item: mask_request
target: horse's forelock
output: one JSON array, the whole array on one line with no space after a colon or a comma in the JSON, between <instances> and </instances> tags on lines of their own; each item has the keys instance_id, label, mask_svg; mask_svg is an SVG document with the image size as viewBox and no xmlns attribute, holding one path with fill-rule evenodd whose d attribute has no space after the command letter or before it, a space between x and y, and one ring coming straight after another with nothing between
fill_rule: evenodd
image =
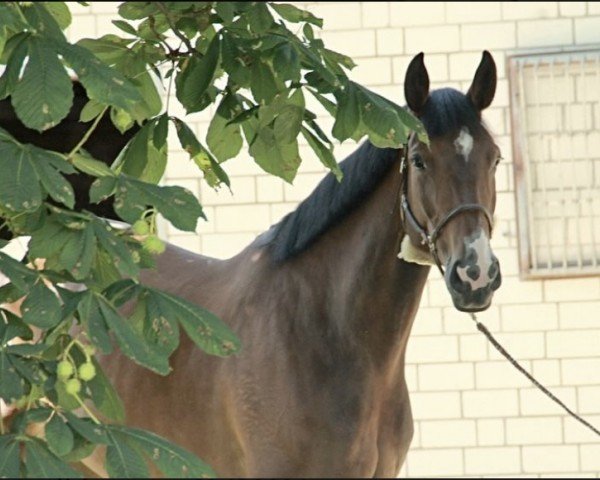
<instances>
[{"instance_id":1,"label":"horse's forelock","mask_svg":"<svg viewBox=\"0 0 600 480\"><path fill-rule=\"evenodd\" d=\"M439 137L451 132L459 131L462 127L466 127L473 131L481 124L480 114L466 95L452 88L445 88L432 91L424 107L420 118L427 132L430 137Z\"/></svg>"}]
</instances>

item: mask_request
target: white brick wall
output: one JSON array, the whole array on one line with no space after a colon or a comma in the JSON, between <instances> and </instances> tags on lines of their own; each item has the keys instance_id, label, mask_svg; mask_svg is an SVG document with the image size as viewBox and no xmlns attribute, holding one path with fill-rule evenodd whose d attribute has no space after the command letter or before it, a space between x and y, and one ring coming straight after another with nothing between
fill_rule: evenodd
<instances>
[{"instance_id":1,"label":"white brick wall","mask_svg":"<svg viewBox=\"0 0 600 480\"><path fill-rule=\"evenodd\" d=\"M403 105L402 84L406 67L413 55L423 50L433 86L461 86L467 89L483 49L490 49L498 65L499 87L493 106L483 115L502 148L505 160L498 173L498 221L493 244L503 265L504 281L491 309L479 317L523 365L540 377L567 405L584 413L596 426L600 425L600 278L521 281L518 276L510 136L508 87L505 70L505 56L519 51L600 44L600 5L594 2L437 2L433 3L387 2L333 4L324 2L301 4L326 20L322 37L328 46L354 57L358 65L352 77ZM508 365L474 328L467 317L453 309L443 281L432 271L408 348L406 371L415 421L415 437L402 476L597 476L600 471L600 441L568 416ZM194 169L174 141L170 143L175 162L169 165L167 182L192 187L204 203L209 222L198 225L198 236L169 229L164 232L170 241L195 251L222 258L235 254L263 230L294 208L320 180L324 169L314 157L308 157L292 187L266 175L243 154L224 165L232 179L233 197L225 188L217 193L199 184ZM116 3L93 3L91 9L71 3L74 18L71 39L116 31L109 20L114 17ZM204 136L210 111L193 117L198 132ZM337 150L340 159L355 147L348 143Z\"/></svg>"}]
</instances>

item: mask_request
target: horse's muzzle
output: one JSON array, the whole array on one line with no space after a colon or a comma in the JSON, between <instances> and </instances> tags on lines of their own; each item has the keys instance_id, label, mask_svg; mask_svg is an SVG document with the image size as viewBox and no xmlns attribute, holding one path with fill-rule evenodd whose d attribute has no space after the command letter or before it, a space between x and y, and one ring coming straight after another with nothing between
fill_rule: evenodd
<instances>
[{"instance_id":1,"label":"horse's muzzle","mask_svg":"<svg viewBox=\"0 0 600 480\"><path fill-rule=\"evenodd\" d=\"M481 272L479 267L469 262L455 262L447 268L445 276L446 285L451 295L455 308L461 311L468 312L476 312L486 310L491 304L493 294L500 286L502 281L499 263L494 255L487 271L488 272Z\"/></svg>"}]
</instances>

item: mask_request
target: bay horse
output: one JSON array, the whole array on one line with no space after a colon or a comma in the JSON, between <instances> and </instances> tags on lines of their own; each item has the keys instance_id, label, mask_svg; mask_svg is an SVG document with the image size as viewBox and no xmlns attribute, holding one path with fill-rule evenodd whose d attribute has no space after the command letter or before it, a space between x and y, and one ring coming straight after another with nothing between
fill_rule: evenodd
<instances>
[{"instance_id":1,"label":"bay horse","mask_svg":"<svg viewBox=\"0 0 600 480\"><path fill-rule=\"evenodd\" d=\"M405 459L414 430L404 371L405 354L410 331L432 262L445 269L445 282L457 309L474 312L486 309L501 281L500 266L489 245L495 202L495 167L501 155L480 114L493 100L496 84L496 68L490 53L484 52L467 95L451 88L429 92L429 80L422 53L414 57L407 70L404 88L407 105L424 124L430 139L429 147L413 136L403 149L380 149L366 142L339 165L345 175L341 184L329 173L300 206L234 257L223 261L194 254L171 245L157 260L157 269L143 273L143 283L161 288L208 308L222 319L241 337L242 349L239 355L225 359L206 356L185 337L171 358L172 373L164 378L140 367L118 354L103 362L125 404L128 424L154 431L187 448L209 463L221 477L396 477Z\"/></svg>"}]
</instances>

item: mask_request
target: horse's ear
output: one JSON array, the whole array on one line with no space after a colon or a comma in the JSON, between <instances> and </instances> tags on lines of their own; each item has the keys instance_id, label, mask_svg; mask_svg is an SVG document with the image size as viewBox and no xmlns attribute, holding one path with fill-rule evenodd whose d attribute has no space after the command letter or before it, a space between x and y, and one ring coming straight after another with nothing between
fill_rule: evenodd
<instances>
[{"instance_id":1,"label":"horse's ear","mask_svg":"<svg viewBox=\"0 0 600 480\"><path fill-rule=\"evenodd\" d=\"M488 107L491 103L494 97L497 83L497 75L496 66L491 54L487 50L483 52L481 61L478 67L473 81L468 91L467 95L477 110L480 111Z\"/></svg>"},{"instance_id":2,"label":"horse's ear","mask_svg":"<svg viewBox=\"0 0 600 480\"><path fill-rule=\"evenodd\" d=\"M405 78L404 88L405 98L409 107L415 114L420 115L429 95L429 77L423 61L424 53L422 52L413 58L408 67Z\"/></svg>"}]
</instances>

